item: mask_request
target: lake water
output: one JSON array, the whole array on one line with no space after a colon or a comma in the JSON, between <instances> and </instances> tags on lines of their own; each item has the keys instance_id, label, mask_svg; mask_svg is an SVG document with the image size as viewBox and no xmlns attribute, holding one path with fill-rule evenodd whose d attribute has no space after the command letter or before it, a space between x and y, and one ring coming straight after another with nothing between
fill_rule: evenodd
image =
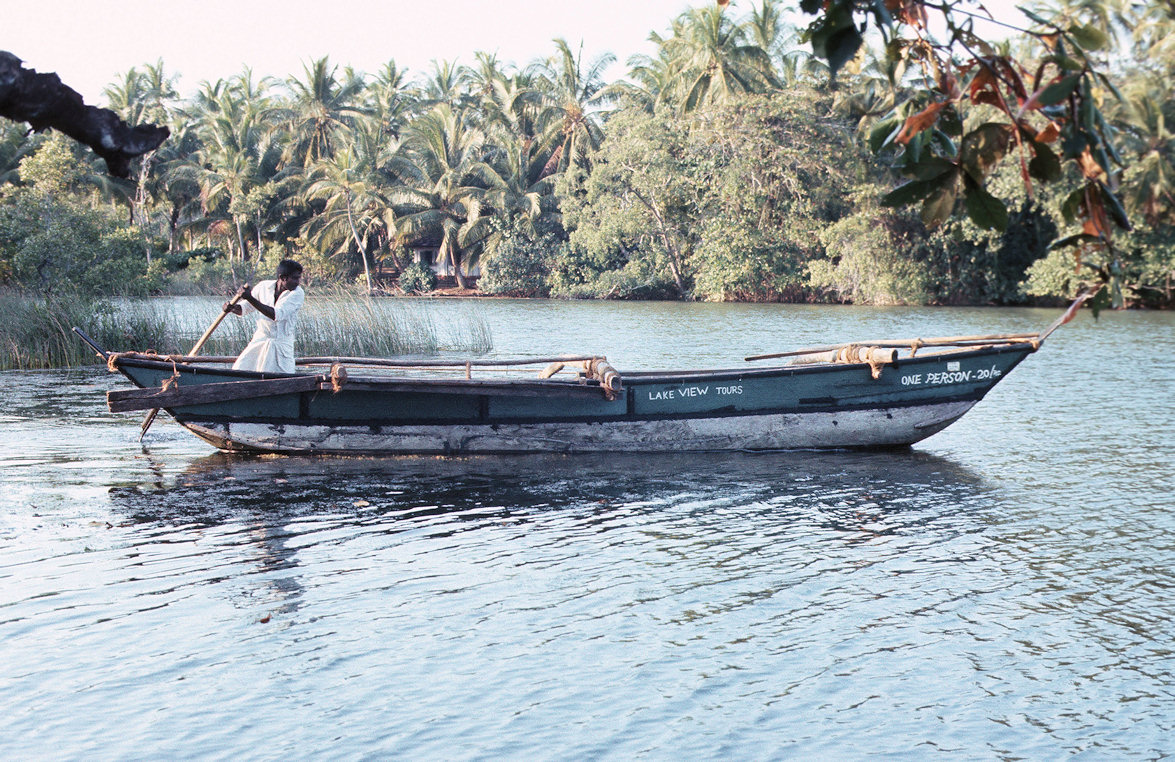
<instances>
[{"instance_id":1,"label":"lake water","mask_svg":"<svg viewBox=\"0 0 1175 762\"><path fill-rule=\"evenodd\" d=\"M143 446L137 441L140 416L108 414L103 393L126 384L103 369L0 373L0 758L793 759L1057 759L1160 759L1175 753L1175 314L1082 312L957 424L906 452L350 459L228 458L160 416ZM439 321L484 320L499 356L597 351L621 369L741 365L743 356L844 340L1038 330L1059 314L1053 310L877 308L489 300L427 303Z\"/></svg>"}]
</instances>

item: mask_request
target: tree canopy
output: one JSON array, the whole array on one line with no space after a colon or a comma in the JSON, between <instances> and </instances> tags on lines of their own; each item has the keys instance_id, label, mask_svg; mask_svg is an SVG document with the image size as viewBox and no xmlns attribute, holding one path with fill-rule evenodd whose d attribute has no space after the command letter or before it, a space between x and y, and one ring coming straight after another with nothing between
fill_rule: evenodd
<instances>
[{"instance_id":1,"label":"tree canopy","mask_svg":"<svg viewBox=\"0 0 1175 762\"><path fill-rule=\"evenodd\" d=\"M1049 0L1026 7L1026 29L1014 29L968 0L833 0L759 1L747 4L716 2L690 8L650 35L657 52L629 60L626 78L605 81L611 56L589 57L566 40L553 40L550 55L521 67L480 51L469 66L443 60L414 77L391 60L371 75L322 57L284 80L257 78L248 68L181 101L162 60L118 76L105 95L123 120L167 123L173 138L134 162L127 181L111 178L81 153L65 164L46 138L6 126L0 134L0 204L16 207L45 192L80 211L123 209L122 225L148 264L175 278L215 272L233 279L280 255L303 257L321 278L360 279L366 289L385 287L423 251L434 251L461 285L470 286L480 268L483 288L502 292L597 297L961 303L1013 303L1069 296L1082 285L1105 285L1104 303L1171 305L1175 201L1172 136L1175 27L1169 8L1109 0ZM16 239L0 229L0 280L23 286Z\"/></svg>"}]
</instances>

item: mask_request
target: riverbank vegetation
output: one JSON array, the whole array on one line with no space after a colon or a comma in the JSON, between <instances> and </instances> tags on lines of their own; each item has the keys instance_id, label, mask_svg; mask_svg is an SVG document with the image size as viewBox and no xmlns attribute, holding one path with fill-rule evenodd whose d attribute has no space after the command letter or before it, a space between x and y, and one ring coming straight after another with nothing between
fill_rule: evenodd
<instances>
[{"instance_id":1,"label":"riverbank vegetation","mask_svg":"<svg viewBox=\"0 0 1175 762\"><path fill-rule=\"evenodd\" d=\"M197 94L182 101L163 61L126 72L106 90L109 105L128 121L168 124L173 136L124 182L105 175L99 161L59 135L27 135L24 127L0 120L0 285L38 295L68 291L87 294L226 293L289 255L307 263L309 284L420 294L434 287L437 261L457 283L490 294L579 298L792 301L873 304L1048 304L1071 297L1086 282L1110 283L1120 304L1168 308L1175 302L1175 141L1167 126L1175 122L1175 22L1164 8L1121 2L1042 1L1032 11L1065 34L1014 34L1001 46L1040 72L1057 69L1057 86L1019 106L1037 125L995 126L1000 95L979 65L960 83L943 74L935 86L969 94L971 103L926 101L926 72L914 65L920 54L893 56L893 45L916 47L910 40L868 40L860 47L832 42L828 14L806 34L785 22L784 2L763 1L689 9L652 36L658 51L631 59L625 79L604 81L610 55L592 59L560 39L548 58L520 67L479 51L468 65L442 61L414 78L391 60L378 72L362 73L321 58L282 82L244 72L227 80L201 83ZM1133 224L1107 251L1094 255L1089 244L1104 233L1106 214ZM1081 105L1088 127L1061 133L1065 104ZM1094 60L1112 69L1114 83L1087 75ZM983 43L987 62L997 60L996 48Z\"/></svg>"},{"instance_id":2,"label":"riverbank vegetation","mask_svg":"<svg viewBox=\"0 0 1175 762\"><path fill-rule=\"evenodd\" d=\"M70 293L33 296L0 291L0 370L22 370L82 366L97 363L94 353L71 332L76 325L109 351L153 351L163 354L186 354L219 312L219 300L202 299L193 304L174 299L101 298ZM473 309L461 312L456 322L440 325L427 305L397 300L375 300L335 289L328 289L309 302L299 316L297 343L300 356L349 356L390 357L410 355L433 355L445 350L477 355L492 348L492 338L486 321ZM200 354L207 356L234 356L247 344L254 328L254 320L230 316L207 341Z\"/></svg>"}]
</instances>

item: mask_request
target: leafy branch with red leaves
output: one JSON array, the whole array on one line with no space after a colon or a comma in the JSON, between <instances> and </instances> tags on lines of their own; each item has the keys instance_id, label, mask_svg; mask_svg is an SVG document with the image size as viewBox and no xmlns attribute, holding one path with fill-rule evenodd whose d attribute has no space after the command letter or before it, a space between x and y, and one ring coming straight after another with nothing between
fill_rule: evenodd
<instances>
[{"instance_id":1,"label":"leafy branch with red leaves","mask_svg":"<svg viewBox=\"0 0 1175 762\"><path fill-rule=\"evenodd\" d=\"M1035 183L1071 182L1074 186L1062 203L1062 214L1077 231L1056 241L1053 247L1074 246L1076 266L1092 269L1098 281L1109 286L1098 297L1103 306L1121 305L1121 289L1115 282L1114 232L1132 227L1118 193L1118 178L1124 163L1113 143L1113 133L1098 103L1107 93L1122 98L1096 56L1108 46L1105 34L1091 25L1057 23L1023 10L1032 27L1018 31L1037 40L1042 54L1029 64L988 41L976 31L980 22L1015 28L995 19L978 3L974 12L963 8L961 0L936 2L917 0L802 0L800 8L816 17L806 32L816 54L828 61L834 75L857 54L871 25L882 37L888 60L913 65L922 73L910 96L874 125L869 138L873 151L893 153L896 170L907 180L884 196L883 203L890 206L920 204L923 221L932 228L951 218L960 202L966 214L979 228L1004 231L1010 218L1006 203L987 190L987 178L1004 160L1016 160L1030 199Z\"/></svg>"}]
</instances>

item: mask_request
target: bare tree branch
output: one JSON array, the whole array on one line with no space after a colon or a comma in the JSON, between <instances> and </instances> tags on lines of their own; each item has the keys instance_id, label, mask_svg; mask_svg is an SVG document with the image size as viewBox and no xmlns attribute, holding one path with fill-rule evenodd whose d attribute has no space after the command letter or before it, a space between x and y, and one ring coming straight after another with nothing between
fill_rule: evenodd
<instances>
[{"instance_id":1,"label":"bare tree branch","mask_svg":"<svg viewBox=\"0 0 1175 762\"><path fill-rule=\"evenodd\" d=\"M126 178L129 174L131 160L157 148L169 135L168 127L149 124L130 126L110 110L85 105L80 94L63 84L55 73L40 73L23 67L21 59L6 51L0 51L0 116L16 121L27 122L35 132L53 128L88 146L105 161L111 175Z\"/></svg>"}]
</instances>

